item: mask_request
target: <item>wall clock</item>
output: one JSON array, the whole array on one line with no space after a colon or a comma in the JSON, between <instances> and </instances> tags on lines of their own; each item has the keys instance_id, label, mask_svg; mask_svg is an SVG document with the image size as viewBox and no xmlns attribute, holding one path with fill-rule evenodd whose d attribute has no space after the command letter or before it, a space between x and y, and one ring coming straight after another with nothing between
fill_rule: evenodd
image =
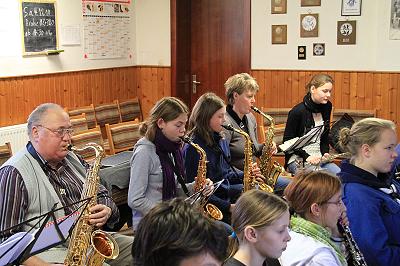
<instances>
[{"instance_id":1,"label":"wall clock","mask_svg":"<svg viewBox=\"0 0 400 266\"><path fill-rule=\"evenodd\" d=\"M318 21L319 15L317 14L301 14L300 19L300 37L318 37Z\"/></svg>"}]
</instances>

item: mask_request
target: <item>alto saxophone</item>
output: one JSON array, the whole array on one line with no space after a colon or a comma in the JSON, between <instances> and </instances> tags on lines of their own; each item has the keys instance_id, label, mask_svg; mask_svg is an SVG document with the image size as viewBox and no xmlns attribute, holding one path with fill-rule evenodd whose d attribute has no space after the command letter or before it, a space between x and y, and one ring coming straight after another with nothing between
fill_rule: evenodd
<instances>
[{"instance_id":1,"label":"alto saxophone","mask_svg":"<svg viewBox=\"0 0 400 266\"><path fill-rule=\"evenodd\" d=\"M233 125L227 124L229 125L222 125L225 129L236 132L244 137L245 141L244 152L244 164L243 175L244 173L243 182L243 192L245 192L252 189L255 189L257 185L258 185L260 189L264 190L264 184L260 184L256 182L254 175L252 173L252 142L249 135L245 132L242 130L237 129L232 126Z\"/></svg>"},{"instance_id":2,"label":"alto saxophone","mask_svg":"<svg viewBox=\"0 0 400 266\"><path fill-rule=\"evenodd\" d=\"M342 233L344 237L344 243L346 247L346 249L350 252L352 263L355 266L367 266L367 264L362 253L359 248L353 236L349 227L349 226L338 223L339 227L343 231Z\"/></svg>"},{"instance_id":3,"label":"alto saxophone","mask_svg":"<svg viewBox=\"0 0 400 266\"><path fill-rule=\"evenodd\" d=\"M275 124L274 120L271 116L266 114L257 108L252 105L252 110L261 115L271 123L265 135L266 140L260 157L260 169L262 174L266 179L266 186L269 192L273 192L276 182L279 176L285 170L279 163L272 160L273 150L273 140L275 133Z\"/></svg>"},{"instance_id":4,"label":"alto saxophone","mask_svg":"<svg viewBox=\"0 0 400 266\"><path fill-rule=\"evenodd\" d=\"M206 169L207 159L205 151L197 144L193 143L187 135L181 138L185 142L189 144L198 152L200 157L199 159L198 166L197 175L194 187L194 193L198 192L202 190L206 184ZM208 197L201 195L199 206L200 211L205 214L216 220L222 220L223 216L222 212L213 204L207 203Z\"/></svg>"},{"instance_id":5,"label":"alto saxophone","mask_svg":"<svg viewBox=\"0 0 400 266\"><path fill-rule=\"evenodd\" d=\"M119 254L119 247L115 240L106 232L99 230L94 230L93 225L89 224L89 217L90 213L89 208L97 204L97 196L99 184L99 179L98 172L100 168L100 164L101 160L104 155L104 149L99 145L95 143L88 143L83 148L79 149L70 145L67 149L74 151L81 151L87 149L94 149L96 153L96 156L92 166L88 171L86 176L86 180L83 186L83 190L81 195L81 199L86 199L91 198L88 204L79 210L82 214L76 224L72 234L68 249L68 253L65 259L64 264L68 266L85 266L83 265L98 266L103 265L104 259L115 259Z\"/></svg>"}]
</instances>

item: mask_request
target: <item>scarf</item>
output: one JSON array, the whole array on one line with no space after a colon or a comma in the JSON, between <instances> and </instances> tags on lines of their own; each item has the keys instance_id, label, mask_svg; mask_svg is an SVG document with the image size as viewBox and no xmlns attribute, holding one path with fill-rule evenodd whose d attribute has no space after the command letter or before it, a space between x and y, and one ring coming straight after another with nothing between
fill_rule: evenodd
<instances>
[{"instance_id":1,"label":"scarf","mask_svg":"<svg viewBox=\"0 0 400 266\"><path fill-rule=\"evenodd\" d=\"M394 200L400 204L400 196L397 191L394 181L389 174L385 173L380 173L376 176L369 172L354 165L349 162L349 160L346 160L341 163L340 169L341 167L341 172L338 174L344 184L347 183L357 183L365 185L379 190L391 196Z\"/></svg>"},{"instance_id":2,"label":"scarf","mask_svg":"<svg viewBox=\"0 0 400 266\"><path fill-rule=\"evenodd\" d=\"M172 154L174 160L175 166L182 178L185 180L184 170L183 165L183 158L181 150L181 142L175 142L171 141L163 134L159 128L157 128L154 143L156 147L156 153L159 157L163 173L163 178L162 199L165 200L171 199L176 197L177 193L176 188L176 182L174 174L173 163L169 156Z\"/></svg>"},{"instance_id":3,"label":"scarf","mask_svg":"<svg viewBox=\"0 0 400 266\"><path fill-rule=\"evenodd\" d=\"M346 262L345 256L340 250L338 246L334 244L330 237L331 235L329 231L323 227L319 225L309 221L297 216L291 216L291 230L298 233L311 237L316 240L330 247L334 250L342 265L347 265L347 260Z\"/></svg>"},{"instance_id":4,"label":"scarf","mask_svg":"<svg viewBox=\"0 0 400 266\"><path fill-rule=\"evenodd\" d=\"M303 99L303 102L306 108L313 113L323 113L324 109L328 106L325 104L318 104L313 101L311 97L311 93L310 92L306 94Z\"/></svg>"}]
</instances>

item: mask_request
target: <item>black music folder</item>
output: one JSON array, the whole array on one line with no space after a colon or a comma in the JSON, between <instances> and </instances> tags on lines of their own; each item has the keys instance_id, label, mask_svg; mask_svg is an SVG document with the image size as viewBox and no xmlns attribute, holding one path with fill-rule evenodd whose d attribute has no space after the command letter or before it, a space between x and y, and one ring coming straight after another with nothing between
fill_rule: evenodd
<instances>
[{"instance_id":1,"label":"black music folder","mask_svg":"<svg viewBox=\"0 0 400 266\"><path fill-rule=\"evenodd\" d=\"M44 214L33 218L0 232L0 235L13 229L34 221L38 221L26 232L19 232L14 234L1 244L0 245L0 265L19 265L29 257L49 249L65 242L71 235L76 223L82 214L81 212L76 211L62 218L56 219L55 212L66 207L63 207L56 209L57 202L53 207L52 210ZM86 207L92 198L88 198L71 204L72 205L79 204L76 210ZM33 229L40 224L39 229Z\"/></svg>"},{"instance_id":2,"label":"black music folder","mask_svg":"<svg viewBox=\"0 0 400 266\"><path fill-rule=\"evenodd\" d=\"M301 137L297 137L286 141L278 147L284 152L287 153L292 153L297 150L301 149L306 146L317 141L318 138L320 138L323 132L324 125L320 125L320 126L313 127L311 130Z\"/></svg>"}]
</instances>

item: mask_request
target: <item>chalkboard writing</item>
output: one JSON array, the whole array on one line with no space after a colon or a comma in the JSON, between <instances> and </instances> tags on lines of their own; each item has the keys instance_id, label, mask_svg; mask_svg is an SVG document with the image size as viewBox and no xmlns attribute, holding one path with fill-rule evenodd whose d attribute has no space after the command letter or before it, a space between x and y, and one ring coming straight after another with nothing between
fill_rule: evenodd
<instances>
[{"instance_id":1,"label":"chalkboard writing","mask_svg":"<svg viewBox=\"0 0 400 266\"><path fill-rule=\"evenodd\" d=\"M23 32L24 48L24 54L31 54L40 53L49 50L57 50L56 14L55 3L53 2L27 2L21 2L21 8L22 16L21 14Z\"/></svg>"}]
</instances>

